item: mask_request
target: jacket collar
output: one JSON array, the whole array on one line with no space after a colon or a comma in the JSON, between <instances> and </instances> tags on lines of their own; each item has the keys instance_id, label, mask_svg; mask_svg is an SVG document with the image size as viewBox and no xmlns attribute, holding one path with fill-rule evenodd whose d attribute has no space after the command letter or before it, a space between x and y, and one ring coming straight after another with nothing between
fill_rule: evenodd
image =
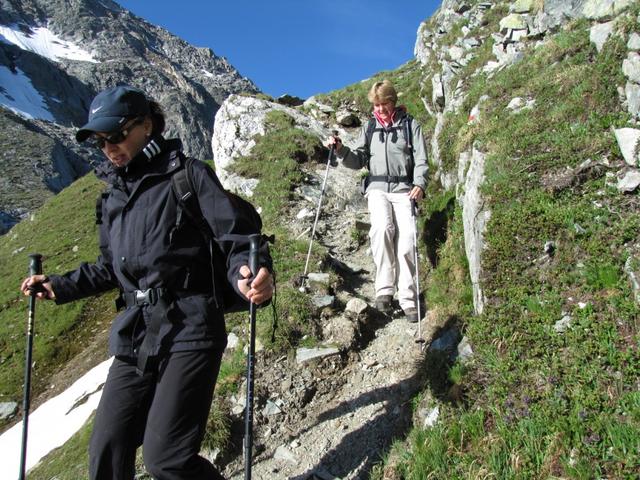
<instances>
[{"instance_id":1,"label":"jacket collar","mask_svg":"<svg viewBox=\"0 0 640 480\"><path fill-rule=\"evenodd\" d=\"M120 183L123 177L133 178L140 177L150 174L163 174L178 168L180 164L178 160L182 149L182 142L178 139L164 139L161 135L151 139L148 145L124 167L115 167L107 158L95 168L96 177L110 184L114 185Z\"/></svg>"}]
</instances>

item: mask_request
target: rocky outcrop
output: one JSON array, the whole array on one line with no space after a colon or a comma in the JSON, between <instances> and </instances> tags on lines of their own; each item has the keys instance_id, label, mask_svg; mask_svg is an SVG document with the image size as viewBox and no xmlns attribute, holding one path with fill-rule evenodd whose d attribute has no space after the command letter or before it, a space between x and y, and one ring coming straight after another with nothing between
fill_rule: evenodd
<instances>
[{"instance_id":1,"label":"rocky outcrop","mask_svg":"<svg viewBox=\"0 0 640 480\"><path fill-rule=\"evenodd\" d=\"M235 159L241 156L249 154L255 143L254 137L265 133L264 121L267 113L274 110L285 112L294 119L298 127L310 131L322 139L330 136L330 130L320 122L310 116L302 114L294 108L277 103L252 97L239 95L232 95L223 104L216 114L214 132L211 143L217 173L223 184L227 188L234 191L239 191L250 197L257 182L255 179L246 179L232 173L232 165Z\"/></svg>"},{"instance_id":2,"label":"rocky outcrop","mask_svg":"<svg viewBox=\"0 0 640 480\"><path fill-rule=\"evenodd\" d=\"M458 201L462 204L465 248L473 290L474 309L477 314L481 314L484 308L485 300L481 284L482 276L482 260L481 256L484 249L484 235L486 226L491 215L485 204L481 191L484 180L485 155L474 147L471 151L462 155L469 163L464 180L464 190Z\"/></svg>"},{"instance_id":3,"label":"rocky outcrop","mask_svg":"<svg viewBox=\"0 0 640 480\"><path fill-rule=\"evenodd\" d=\"M426 77L423 81L430 85L430 98L423 99L427 108L435 117L435 126L431 141L431 161L436 166L434 177L445 190L456 190L463 209L465 245L474 293L474 306L477 313L482 312L483 303L481 254L484 247L482 237L490 213L484 206L480 188L483 180L483 154L475 147L461 154L456 165L443 165L441 157L441 136L449 114L459 114L466 97L468 79L481 73L491 76L521 60L529 47L542 45L548 36L560 30L568 21L585 18L592 22L590 39L599 52L613 35L619 35L617 17L632 5L632 0L547 0L543 2L531 0L520 0L513 2L466 2L462 0L445 0L432 18L420 25L414 50L417 61L423 66ZM627 44L628 54L621 68L628 80L620 95L625 105L636 121L640 118L640 35L631 33ZM628 167L618 173L616 186L620 192L630 192L638 189L636 170L638 166L640 129L635 124L614 131ZM492 44L492 57L471 72L467 67L476 57L480 46L488 42ZM535 107L535 98L513 98L507 109L515 113ZM488 33L480 27L484 25L487 11L504 11L493 32ZM469 124L481 121L481 100L469 113Z\"/></svg>"}]
</instances>

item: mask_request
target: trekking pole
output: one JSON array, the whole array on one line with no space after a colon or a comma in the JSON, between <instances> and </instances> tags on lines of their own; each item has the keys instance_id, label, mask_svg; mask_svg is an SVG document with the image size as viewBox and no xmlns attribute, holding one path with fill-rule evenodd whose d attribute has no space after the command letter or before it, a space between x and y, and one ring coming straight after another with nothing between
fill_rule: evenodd
<instances>
[{"instance_id":1,"label":"trekking pole","mask_svg":"<svg viewBox=\"0 0 640 480\"><path fill-rule=\"evenodd\" d=\"M256 306L252 301L250 304L250 339L247 360L247 384L246 397L245 420L244 452L245 456L245 480L251 480L252 457L253 431L254 374L255 360L256 314ZM253 279L257 275L259 262L258 256L258 252L261 236L257 234L249 235L250 248L249 261L249 265Z\"/></svg>"},{"instance_id":2,"label":"trekking pole","mask_svg":"<svg viewBox=\"0 0 640 480\"><path fill-rule=\"evenodd\" d=\"M420 291L418 247L417 236L418 224L416 210L417 212L417 205L415 199L411 199L411 211L414 222L414 254L415 272L416 294L416 305L418 317L418 338L416 339L416 343L420 344L421 351L424 347L425 341L422 336L421 327L422 319L420 301Z\"/></svg>"},{"instance_id":3,"label":"trekking pole","mask_svg":"<svg viewBox=\"0 0 640 480\"><path fill-rule=\"evenodd\" d=\"M304 292L305 288L304 284L308 274L308 268L315 232L319 218L322 201L324 194L328 177L329 169L334 152L335 146L336 145L332 144L329 151L326 167L323 183L319 199L314 222L312 229L310 241L303 275L301 279L301 285L299 289L300 292ZM335 130L332 132L334 136L339 133Z\"/></svg>"},{"instance_id":4,"label":"trekking pole","mask_svg":"<svg viewBox=\"0 0 640 480\"><path fill-rule=\"evenodd\" d=\"M23 404L23 424L19 479L24 480L26 477L26 458L30 401L31 368L32 360L33 341L35 321L35 311L37 287L30 287L29 307L27 333L25 367L25 378ZM29 271L30 276L42 274L42 255L38 254L30 254Z\"/></svg>"}]
</instances>

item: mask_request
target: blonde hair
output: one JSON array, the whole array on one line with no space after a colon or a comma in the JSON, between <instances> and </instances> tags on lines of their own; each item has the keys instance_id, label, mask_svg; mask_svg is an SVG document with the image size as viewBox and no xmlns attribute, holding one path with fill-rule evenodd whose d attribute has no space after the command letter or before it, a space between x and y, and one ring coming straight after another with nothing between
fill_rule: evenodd
<instances>
[{"instance_id":1,"label":"blonde hair","mask_svg":"<svg viewBox=\"0 0 640 480\"><path fill-rule=\"evenodd\" d=\"M395 104L398 98L397 93L392 83L388 79L383 81L374 83L370 90L368 94L368 100L373 104L379 104L391 102Z\"/></svg>"}]
</instances>

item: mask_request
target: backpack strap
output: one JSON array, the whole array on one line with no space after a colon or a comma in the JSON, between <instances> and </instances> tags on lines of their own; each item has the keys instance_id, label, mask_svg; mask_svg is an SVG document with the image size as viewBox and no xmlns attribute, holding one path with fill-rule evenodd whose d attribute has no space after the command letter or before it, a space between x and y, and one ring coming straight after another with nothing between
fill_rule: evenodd
<instances>
[{"instance_id":1,"label":"backpack strap","mask_svg":"<svg viewBox=\"0 0 640 480\"><path fill-rule=\"evenodd\" d=\"M413 139L412 124L413 117L407 113L406 113L402 121L403 125L403 129L405 140L408 146L410 159L409 170L409 175L411 184L413 181L413 175L415 162L414 157Z\"/></svg>"},{"instance_id":2,"label":"backpack strap","mask_svg":"<svg viewBox=\"0 0 640 480\"><path fill-rule=\"evenodd\" d=\"M186 157L183 161L184 165L183 168L174 173L171 179L172 183L172 188L177 199L176 230L182 222L183 211L195 225L207 241L208 245L211 263L211 280L213 297L217 307L220 307L219 300L216 289L216 283L214 263L214 256L215 252L214 241L214 234L205 219L199 204L192 177L192 165L195 160L193 157Z\"/></svg>"},{"instance_id":3,"label":"backpack strap","mask_svg":"<svg viewBox=\"0 0 640 480\"><path fill-rule=\"evenodd\" d=\"M370 156L371 146L371 144L374 132L376 128L376 123L377 123L375 118L370 118L365 131L365 144L368 151L369 156ZM368 164L367 167L369 166Z\"/></svg>"},{"instance_id":4,"label":"backpack strap","mask_svg":"<svg viewBox=\"0 0 640 480\"><path fill-rule=\"evenodd\" d=\"M188 217L192 220L205 237L209 239L213 237L213 233L203 216L193 184L192 173L192 165L195 160L191 157L187 157L184 161L184 167L173 174L172 179L172 187L178 201L178 212L176 218L176 227L182 222L182 212L186 213Z\"/></svg>"},{"instance_id":5,"label":"backpack strap","mask_svg":"<svg viewBox=\"0 0 640 480\"><path fill-rule=\"evenodd\" d=\"M104 203L111 193L111 188L107 187L96 199L95 214L95 221L96 225L102 225L103 207Z\"/></svg>"}]
</instances>

